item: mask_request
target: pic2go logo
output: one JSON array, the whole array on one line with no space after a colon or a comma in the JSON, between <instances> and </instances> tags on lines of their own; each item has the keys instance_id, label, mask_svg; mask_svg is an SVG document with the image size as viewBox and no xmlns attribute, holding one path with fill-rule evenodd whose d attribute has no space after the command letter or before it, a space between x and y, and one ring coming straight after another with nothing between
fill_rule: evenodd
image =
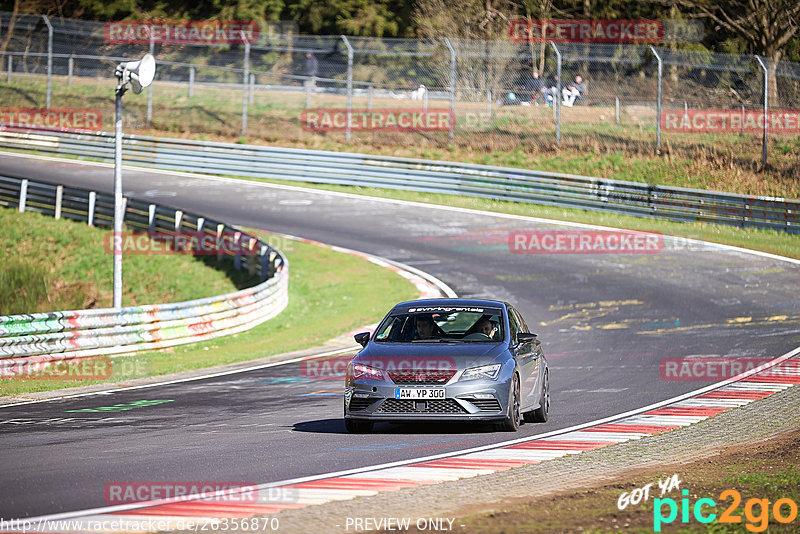
<instances>
[{"instance_id":1,"label":"pic2go logo","mask_svg":"<svg viewBox=\"0 0 800 534\"><path fill-rule=\"evenodd\" d=\"M774 502L771 509L769 499L761 499L751 498L744 504L744 516L747 522L745 526L749 532L763 532L768 528L770 519L770 510L774 519L779 523L786 524L790 523L796 519L798 511L797 503L789 498L781 498ZM680 510L682 523L689 523L691 513L698 522L705 524L713 522L717 517L716 513L704 511L704 507L711 508L716 508L717 504L712 498L700 498L691 507L688 497L690 491L683 489ZM673 498L654 498L653 523L654 532L661 532L663 524L670 524L678 518L679 506ZM719 516L719 523L742 524L742 516L735 513L743 499L737 490L729 489L720 493L719 500L724 501L731 499L731 503Z\"/></svg>"}]
</instances>

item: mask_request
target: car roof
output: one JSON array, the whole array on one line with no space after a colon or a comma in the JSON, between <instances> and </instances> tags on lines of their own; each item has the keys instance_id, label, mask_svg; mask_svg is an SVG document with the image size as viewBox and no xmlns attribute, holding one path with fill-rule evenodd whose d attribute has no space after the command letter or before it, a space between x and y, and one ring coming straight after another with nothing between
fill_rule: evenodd
<instances>
[{"instance_id":1,"label":"car roof","mask_svg":"<svg viewBox=\"0 0 800 534\"><path fill-rule=\"evenodd\" d=\"M497 300L483 299L454 298L441 298L437 299L422 299L402 302L395 305L392 310L421 307L491 307L505 309L511 305L506 302Z\"/></svg>"}]
</instances>

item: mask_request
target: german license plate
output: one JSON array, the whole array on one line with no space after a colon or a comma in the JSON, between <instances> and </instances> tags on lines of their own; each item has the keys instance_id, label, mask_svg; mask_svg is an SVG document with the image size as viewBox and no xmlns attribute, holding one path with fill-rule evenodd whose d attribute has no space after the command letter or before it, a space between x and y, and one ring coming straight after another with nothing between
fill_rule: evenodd
<instances>
[{"instance_id":1,"label":"german license plate","mask_svg":"<svg viewBox=\"0 0 800 534\"><path fill-rule=\"evenodd\" d=\"M395 388L395 399L410 399L419 400L442 399L446 398L446 392L445 388Z\"/></svg>"}]
</instances>

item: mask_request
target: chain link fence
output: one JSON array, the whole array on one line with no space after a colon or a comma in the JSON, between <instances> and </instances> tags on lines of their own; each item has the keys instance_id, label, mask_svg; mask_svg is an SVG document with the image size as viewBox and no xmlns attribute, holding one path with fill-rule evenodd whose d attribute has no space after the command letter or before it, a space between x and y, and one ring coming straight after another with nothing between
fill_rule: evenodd
<instances>
[{"instance_id":1,"label":"chain link fence","mask_svg":"<svg viewBox=\"0 0 800 534\"><path fill-rule=\"evenodd\" d=\"M421 40L299 35L292 27L277 25L259 33L256 39L226 44L170 44L153 39L135 44L110 43L102 23L1 13L0 55L5 76L0 78L0 104L5 108L94 108L102 113L104 131L113 129L113 74L116 64L153 52L158 63L156 80L143 97L125 98L125 129L127 133L169 132L178 135L259 137L269 141L297 142L324 148L326 140L398 146L462 147L470 149L542 151L574 150L589 154L651 154L658 151L670 157L720 159L754 171L765 168L771 150L796 150L800 96L800 65L751 56L679 50L672 46L486 41L455 39ZM402 111L440 114L433 127L390 128L360 120L370 113L381 113L381 120L395 120ZM800 175L796 164L771 169L790 178ZM578 75L586 87L582 93L570 97ZM787 110L795 112L776 124L774 114Z\"/></svg>"}]
</instances>

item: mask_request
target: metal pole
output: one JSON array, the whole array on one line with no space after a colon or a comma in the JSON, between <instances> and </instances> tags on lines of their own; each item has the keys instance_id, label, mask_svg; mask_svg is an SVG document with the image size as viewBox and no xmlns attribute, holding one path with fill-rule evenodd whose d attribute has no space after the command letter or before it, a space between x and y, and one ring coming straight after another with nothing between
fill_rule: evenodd
<instances>
[{"instance_id":1,"label":"metal pole","mask_svg":"<svg viewBox=\"0 0 800 534\"><path fill-rule=\"evenodd\" d=\"M489 118L491 118L492 112L492 96L491 89L487 89L487 113Z\"/></svg>"},{"instance_id":2,"label":"metal pole","mask_svg":"<svg viewBox=\"0 0 800 534\"><path fill-rule=\"evenodd\" d=\"M347 49L347 107L346 140L348 143L351 139L351 123L352 103L353 81L353 50L346 36L340 35Z\"/></svg>"},{"instance_id":3,"label":"metal pole","mask_svg":"<svg viewBox=\"0 0 800 534\"><path fill-rule=\"evenodd\" d=\"M455 96L456 74L456 56L455 51L449 39L450 38L444 38L445 42L449 50L450 54L450 113L449 143L453 144L455 121Z\"/></svg>"},{"instance_id":4,"label":"metal pole","mask_svg":"<svg viewBox=\"0 0 800 534\"><path fill-rule=\"evenodd\" d=\"M122 98L125 91L125 85L120 83L116 91L115 141L114 193L114 231L113 235L114 241L113 280L113 307L119 310L122 306L122 222L123 218L122 183Z\"/></svg>"},{"instance_id":5,"label":"metal pole","mask_svg":"<svg viewBox=\"0 0 800 534\"><path fill-rule=\"evenodd\" d=\"M49 18L45 15L41 15L48 28L48 46L47 69L47 79L46 102L46 108L49 109L51 104L52 69L52 58L53 28L49 21Z\"/></svg>"},{"instance_id":6,"label":"metal pole","mask_svg":"<svg viewBox=\"0 0 800 534\"><path fill-rule=\"evenodd\" d=\"M372 83L370 83L368 87L368 103L367 108L370 112L372 108L373 95L374 87Z\"/></svg>"},{"instance_id":7,"label":"metal pole","mask_svg":"<svg viewBox=\"0 0 800 534\"><path fill-rule=\"evenodd\" d=\"M762 168L766 165L767 160L768 140L768 131L767 133L768 125L768 89L769 77L768 70L766 65L760 56L756 55L755 58L759 63L764 73L763 94L763 137L762 160Z\"/></svg>"},{"instance_id":8,"label":"metal pole","mask_svg":"<svg viewBox=\"0 0 800 534\"><path fill-rule=\"evenodd\" d=\"M68 59L68 86L71 86L72 84L74 65L74 59L73 54L71 54Z\"/></svg>"},{"instance_id":9,"label":"metal pole","mask_svg":"<svg viewBox=\"0 0 800 534\"><path fill-rule=\"evenodd\" d=\"M662 71L663 67L661 58L654 47L652 45L648 47L656 58L658 63L657 74L657 118L656 122L657 128L657 137L656 150L660 152L661 144L661 121L662 99Z\"/></svg>"},{"instance_id":10,"label":"metal pole","mask_svg":"<svg viewBox=\"0 0 800 534\"><path fill-rule=\"evenodd\" d=\"M147 99L146 120L146 124L148 127L151 125L152 115L152 103L153 87L151 83L147 89ZM152 27L148 26L149 38L150 41L149 46L149 53L154 56L154 40L152 32Z\"/></svg>"},{"instance_id":11,"label":"metal pole","mask_svg":"<svg viewBox=\"0 0 800 534\"><path fill-rule=\"evenodd\" d=\"M241 32L242 39L245 45L244 62L243 87L242 121L241 135L245 136L247 128L248 98L249 61L250 51L250 45L247 39L244 31Z\"/></svg>"},{"instance_id":12,"label":"metal pole","mask_svg":"<svg viewBox=\"0 0 800 534\"><path fill-rule=\"evenodd\" d=\"M556 111L556 145L560 146L561 138L561 112L562 68L562 57L560 52L552 40L550 43L557 57L557 80L556 93L553 97L554 108Z\"/></svg>"},{"instance_id":13,"label":"metal pole","mask_svg":"<svg viewBox=\"0 0 800 534\"><path fill-rule=\"evenodd\" d=\"M13 56L9 54L8 57L7 79L7 83L10 84L11 82L11 76L13 68Z\"/></svg>"},{"instance_id":14,"label":"metal pole","mask_svg":"<svg viewBox=\"0 0 800 534\"><path fill-rule=\"evenodd\" d=\"M249 79L249 102L252 103L254 102L255 82L255 75L251 73Z\"/></svg>"},{"instance_id":15,"label":"metal pole","mask_svg":"<svg viewBox=\"0 0 800 534\"><path fill-rule=\"evenodd\" d=\"M615 115L616 119L616 124L619 125L620 123L620 116L619 112L620 110L619 97L616 97Z\"/></svg>"},{"instance_id":16,"label":"metal pole","mask_svg":"<svg viewBox=\"0 0 800 534\"><path fill-rule=\"evenodd\" d=\"M687 130L689 125L688 110L688 102L684 100L684 130Z\"/></svg>"},{"instance_id":17,"label":"metal pole","mask_svg":"<svg viewBox=\"0 0 800 534\"><path fill-rule=\"evenodd\" d=\"M189 84L188 97L192 99L194 91L195 75L195 70L196 70L194 66L190 66L189 77Z\"/></svg>"}]
</instances>

